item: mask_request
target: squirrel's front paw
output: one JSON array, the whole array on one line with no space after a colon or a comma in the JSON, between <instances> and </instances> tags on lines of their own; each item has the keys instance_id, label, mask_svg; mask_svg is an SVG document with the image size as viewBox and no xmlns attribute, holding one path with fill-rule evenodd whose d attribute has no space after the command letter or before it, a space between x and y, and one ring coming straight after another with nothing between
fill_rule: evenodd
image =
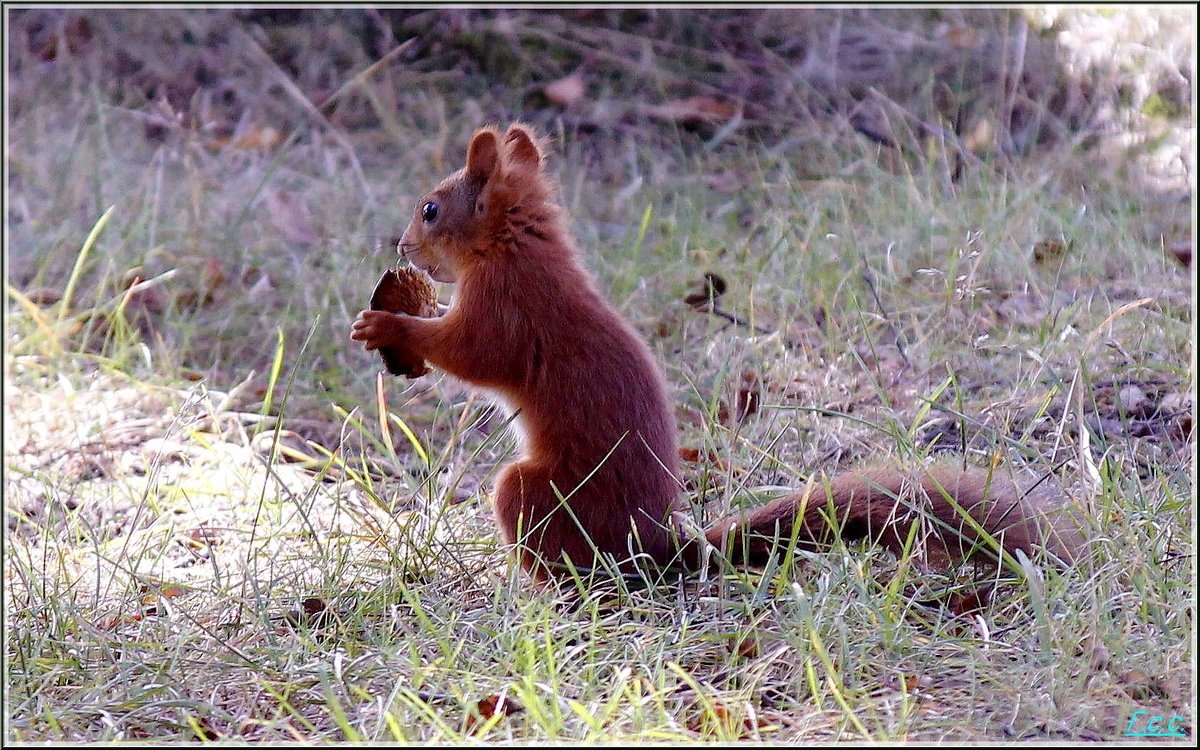
<instances>
[{"instance_id":1,"label":"squirrel's front paw","mask_svg":"<svg viewBox=\"0 0 1200 750\"><path fill-rule=\"evenodd\" d=\"M402 345L401 328L402 316L389 312L377 310L362 310L358 315L352 326L351 339L364 342L364 348L369 351L378 349L382 347L394 347Z\"/></svg>"},{"instance_id":2,"label":"squirrel's front paw","mask_svg":"<svg viewBox=\"0 0 1200 750\"><path fill-rule=\"evenodd\" d=\"M392 375L417 378L429 373L430 368L423 358L412 351L412 340L406 324L415 319L411 316L378 310L367 310L360 312L352 327L351 338L363 342L366 350L379 350L386 369Z\"/></svg>"}]
</instances>

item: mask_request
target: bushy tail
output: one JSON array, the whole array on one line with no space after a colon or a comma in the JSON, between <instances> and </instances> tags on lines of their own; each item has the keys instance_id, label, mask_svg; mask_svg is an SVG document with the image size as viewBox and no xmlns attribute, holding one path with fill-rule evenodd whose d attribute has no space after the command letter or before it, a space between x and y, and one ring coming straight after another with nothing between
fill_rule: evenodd
<instances>
[{"instance_id":1,"label":"bushy tail","mask_svg":"<svg viewBox=\"0 0 1200 750\"><path fill-rule=\"evenodd\" d=\"M1082 547L1079 519L1053 490L1047 487L1024 492L1017 482L998 473L943 467L908 472L892 467L878 467L811 479L802 491L781 497L749 512L724 518L706 531L707 542L722 550L731 562L763 566L774 550L785 549L796 532L798 549L824 550L837 535L848 541L869 539L900 555L916 523L913 546L928 564L942 567L979 556L997 558L997 544L1010 554L1020 550L1032 557L1035 547L1043 547L1069 565Z\"/></svg>"}]
</instances>

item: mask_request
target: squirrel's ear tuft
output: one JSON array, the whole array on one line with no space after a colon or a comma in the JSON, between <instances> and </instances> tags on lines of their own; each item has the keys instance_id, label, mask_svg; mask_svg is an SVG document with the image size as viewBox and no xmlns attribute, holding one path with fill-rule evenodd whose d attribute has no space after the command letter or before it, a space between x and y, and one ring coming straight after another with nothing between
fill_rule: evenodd
<instances>
[{"instance_id":1,"label":"squirrel's ear tuft","mask_svg":"<svg viewBox=\"0 0 1200 750\"><path fill-rule=\"evenodd\" d=\"M542 159L542 154L535 136L528 126L515 123L508 128L504 140L508 162L529 169L536 169L540 167Z\"/></svg>"},{"instance_id":2,"label":"squirrel's ear tuft","mask_svg":"<svg viewBox=\"0 0 1200 750\"><path fill-rule=\"evenodd\" d=\"M497 135L493 130L486 129L476 132L469 146L467 158L466 172L472 178L481 183L485 183L499 167L499 147Z\"/></svg>"}]
</instances>

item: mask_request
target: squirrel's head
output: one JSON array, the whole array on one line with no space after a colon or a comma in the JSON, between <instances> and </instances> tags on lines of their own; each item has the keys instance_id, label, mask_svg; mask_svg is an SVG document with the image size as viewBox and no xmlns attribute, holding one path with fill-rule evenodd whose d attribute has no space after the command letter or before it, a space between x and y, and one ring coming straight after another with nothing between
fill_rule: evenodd
<instances>
[{"instance_id":1,"label":"squirrel's head","mask_svg":"<svg viewBox=\"0 0 1200 750\"><path fill-rule=\"evenodd\" d=\"M470 143L465 166L445 179L437 188L417 201L414 214L399 243L399 252L438 281L453 282L474 262L487 256L495 247L495 238L507 221L510 210L522 203L547 201L550 189L542 170L543 158L537 136L529 126L517 123L510 126L502 137L497 129L488 127L476 131Z\"/></svg>"}]
</instances>

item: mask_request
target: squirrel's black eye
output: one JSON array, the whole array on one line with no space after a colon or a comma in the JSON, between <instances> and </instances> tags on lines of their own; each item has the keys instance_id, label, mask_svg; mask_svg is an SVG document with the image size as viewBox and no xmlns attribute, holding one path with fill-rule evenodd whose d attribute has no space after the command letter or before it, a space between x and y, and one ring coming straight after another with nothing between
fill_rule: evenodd
<instances>
[{"instance_id":1,"label":"squirrel's black eye","mask_svg":"<svg viewBox=\"0 0 1200 750\"><path fill-rule=\"evenodd\" d=\"M435 221L438 215L438 203L432 202L427 202L423 205L421 214L423 222L428 223Z\"/></svg>"}]
</instances>

